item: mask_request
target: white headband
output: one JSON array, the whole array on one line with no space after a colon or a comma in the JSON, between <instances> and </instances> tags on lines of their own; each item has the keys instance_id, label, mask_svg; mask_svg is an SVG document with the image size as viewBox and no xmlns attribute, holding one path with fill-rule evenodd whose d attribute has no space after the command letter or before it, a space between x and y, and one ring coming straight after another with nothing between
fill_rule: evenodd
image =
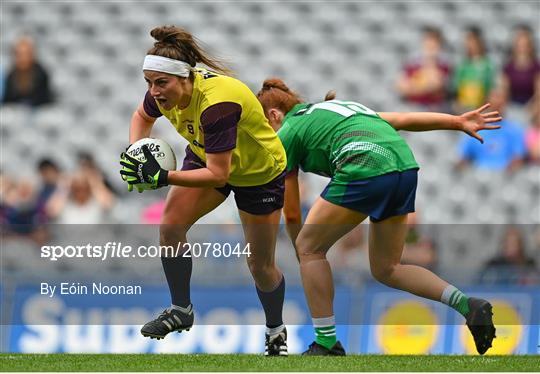
<instances>
[{"instance_id":1,"label":"white headband","mask_svg":"<svg viewBox=\"0 0 540 374\"><path fill-rule=\"evenodd\" d=\"M143 70L148 70L162 72L183 77L189 77L192 68L189 64L185 62L164 57L155 55L146 55L143 65Z\"/></svg>"}]
</instances>

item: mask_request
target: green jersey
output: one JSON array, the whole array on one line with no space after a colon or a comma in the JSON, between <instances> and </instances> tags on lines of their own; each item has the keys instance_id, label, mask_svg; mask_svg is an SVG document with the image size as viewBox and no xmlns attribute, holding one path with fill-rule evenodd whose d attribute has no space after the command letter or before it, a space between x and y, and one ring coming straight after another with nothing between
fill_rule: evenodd
<instances>
[{"instance_id":1,"label":"green jersey","mask_svg":"<svg viewBox=\"0 0 540 374\"><path fill-rule=\"evenodd\" d=\"M396 171L403 171L419 167L415 160L411 150L393 127L375 112L359 103L347 101L332 100L314 104L298 104L286 115L278 134L286 151L287 159L287 172L299 167L304 171L339 179L345 182L364 179Z\"/></svg>"}]
</instances>

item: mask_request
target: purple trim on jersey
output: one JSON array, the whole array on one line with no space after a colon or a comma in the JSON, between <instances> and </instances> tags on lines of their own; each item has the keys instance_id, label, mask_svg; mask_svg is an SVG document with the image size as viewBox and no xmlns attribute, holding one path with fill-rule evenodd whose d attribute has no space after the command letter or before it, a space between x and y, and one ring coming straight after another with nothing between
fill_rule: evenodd
<instances>
[{"instance_id":1,"label":"purple trim on jersey","mask_svg":"<svg viewBox=\"0 0 540 374\"><path fill-rule=\"evenodd\" d=\"M242 110L240 104L229 102L223 102L208 107L201 115L201 126L204 133L205 153L217 153L226 151L236 148L237 126L241 116Z\"/></svg>"},{"instance_id":2,"label":"purple trim on jersey","mask_svg":"<svg viewBox=\"0 0 540 374\"><path fill-rule=\"evenodd\" d=\"M205 162L201 159L191 150L189 144L185 150L185 156L181 170L183 171L190 170L194 170L203 168L207 168ZM232 185L227 184L223 187L216 187L215 189L226 197L229 195L232 189Z\"/></svg>"},{"instance_id":3,"label":"purple trim on jersey","mask_svg":"<svg viewBox=\"0 0 540 374\"><path fill-rule=\"evenodd\" d=\"M162 113L161 113L157 104L154 98L150 95L149 91L147 91L143 102L143 106L145 113L151 117L157 118L162 116Z\"/></svg>"},{"instance_id":4,"label":"purple trim on jersey","mask_svg":"<svg viewBox=\"0 0 540 374\"><path fill-rule=\"evenodd\" d=\"M183 164L181 170L193 170L203 168L207 167L206 166L205 162L202 160L191 150L189 145L188 145L185 150L185 156L183 162Z\"/></svg>"}]
</instances>

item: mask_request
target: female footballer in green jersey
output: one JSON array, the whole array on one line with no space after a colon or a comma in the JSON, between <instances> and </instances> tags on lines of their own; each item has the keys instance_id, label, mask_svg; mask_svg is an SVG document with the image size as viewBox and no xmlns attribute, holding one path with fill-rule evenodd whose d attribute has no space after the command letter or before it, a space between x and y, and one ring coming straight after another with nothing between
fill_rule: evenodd
<instances>
[{"instance_id":1,"label":"female footballer in green jersey","mask_svg":"<svg viewBox=\"0 0 540 374\"><path fill-rule=\"evenodd\" d=\"M495 335L490 304L486 300L470 298L428 270L418 266L400 264L407 229L407 215L414 211L418 167L411 150L396 130L424 131L439 129L461 130L482 141L477 131L500 127L487 124L501 120L498 111L482 114L489 104L460 116L437 113L377 113L357 102L334 100L334 94L327 95L327 101L311 104L305 103L279 79L270 79L265 81L258 95L270 124L277 131L287 153L287 170L284 213L288 231L297 251L303 285L313 321L316 339L304 354L313 355L344 355L345 351L336 336L333 300L334 289L330 266L325 255L333 243L370 216L369 255L371 272L375 279L391 287L407 291L416 295L448 304L464 316L472 333L479 353L486 353ZM303 226L301 220L297 168L332 178L310 210Z\"/></svg>"},{"instance_id":2,"label":"female footballer in green jersey","mask_svg":"<svg viewBox=\"0 0 540 374\"><path fill-rule=\"evenodd\" d=\"M248 87L238 80L228 76L228 70L201 49L190 33L173 25L152 29L151 34L156 40L144 60L143 71L148 87L144 100L133 115L130 130L130 143L149 136L156 119L163 114L189 143L181 171L168 171L161 168L147 147L143 146L146 162L140 162L124 153L121 162L123 168L121 172L131 191L135 187L141 192L147 182L154 188L171 185L160 227L160 245L179 248L176 244L186 242L187 231L200 218L218 207L232 191L235 197L246 240L250 245L251 254L247 257L248 267L255 281L257 292L266 315L266 355L287 355L286 331L282 320L285 280L274 259L276 239L283 204L286 155L279 138L270 126L256 97ZM176 257L162 253L162 263L170 290L172 305L156 318L143 326L141 332L144 336L161 339L171 331L190 330L194 320L190 296L190 281L192 269L192 259L177 252ZM196 63L202 63L214 71L197 68Z\"/></svg>"}]
</instances>

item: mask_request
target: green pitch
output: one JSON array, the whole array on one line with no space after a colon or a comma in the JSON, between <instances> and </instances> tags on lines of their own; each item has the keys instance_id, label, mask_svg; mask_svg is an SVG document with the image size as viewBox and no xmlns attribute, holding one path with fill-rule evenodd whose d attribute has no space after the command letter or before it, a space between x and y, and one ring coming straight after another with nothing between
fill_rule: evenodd
<instances>
[{"instance_id":1,"label":"green pitch","mask_svg":"<svg viewBox=\"0 0 540 374\"><path fill-rule=\"evenodd\" d=\"M264 371L268 372L285 371L320 371L324 372L337 371L445 371L449 372L462 371L540 371L540 356L436 356L395 356L373 355L355 355L344 357L305 357L294 355L287 357L276 357L270 358L257 355L215 355L125 354L0 354L0 371L44 371L53 372L62 371L66 372L89 371L97 372L102 371L224 371Z\"/></svg>"}]
</instances>

